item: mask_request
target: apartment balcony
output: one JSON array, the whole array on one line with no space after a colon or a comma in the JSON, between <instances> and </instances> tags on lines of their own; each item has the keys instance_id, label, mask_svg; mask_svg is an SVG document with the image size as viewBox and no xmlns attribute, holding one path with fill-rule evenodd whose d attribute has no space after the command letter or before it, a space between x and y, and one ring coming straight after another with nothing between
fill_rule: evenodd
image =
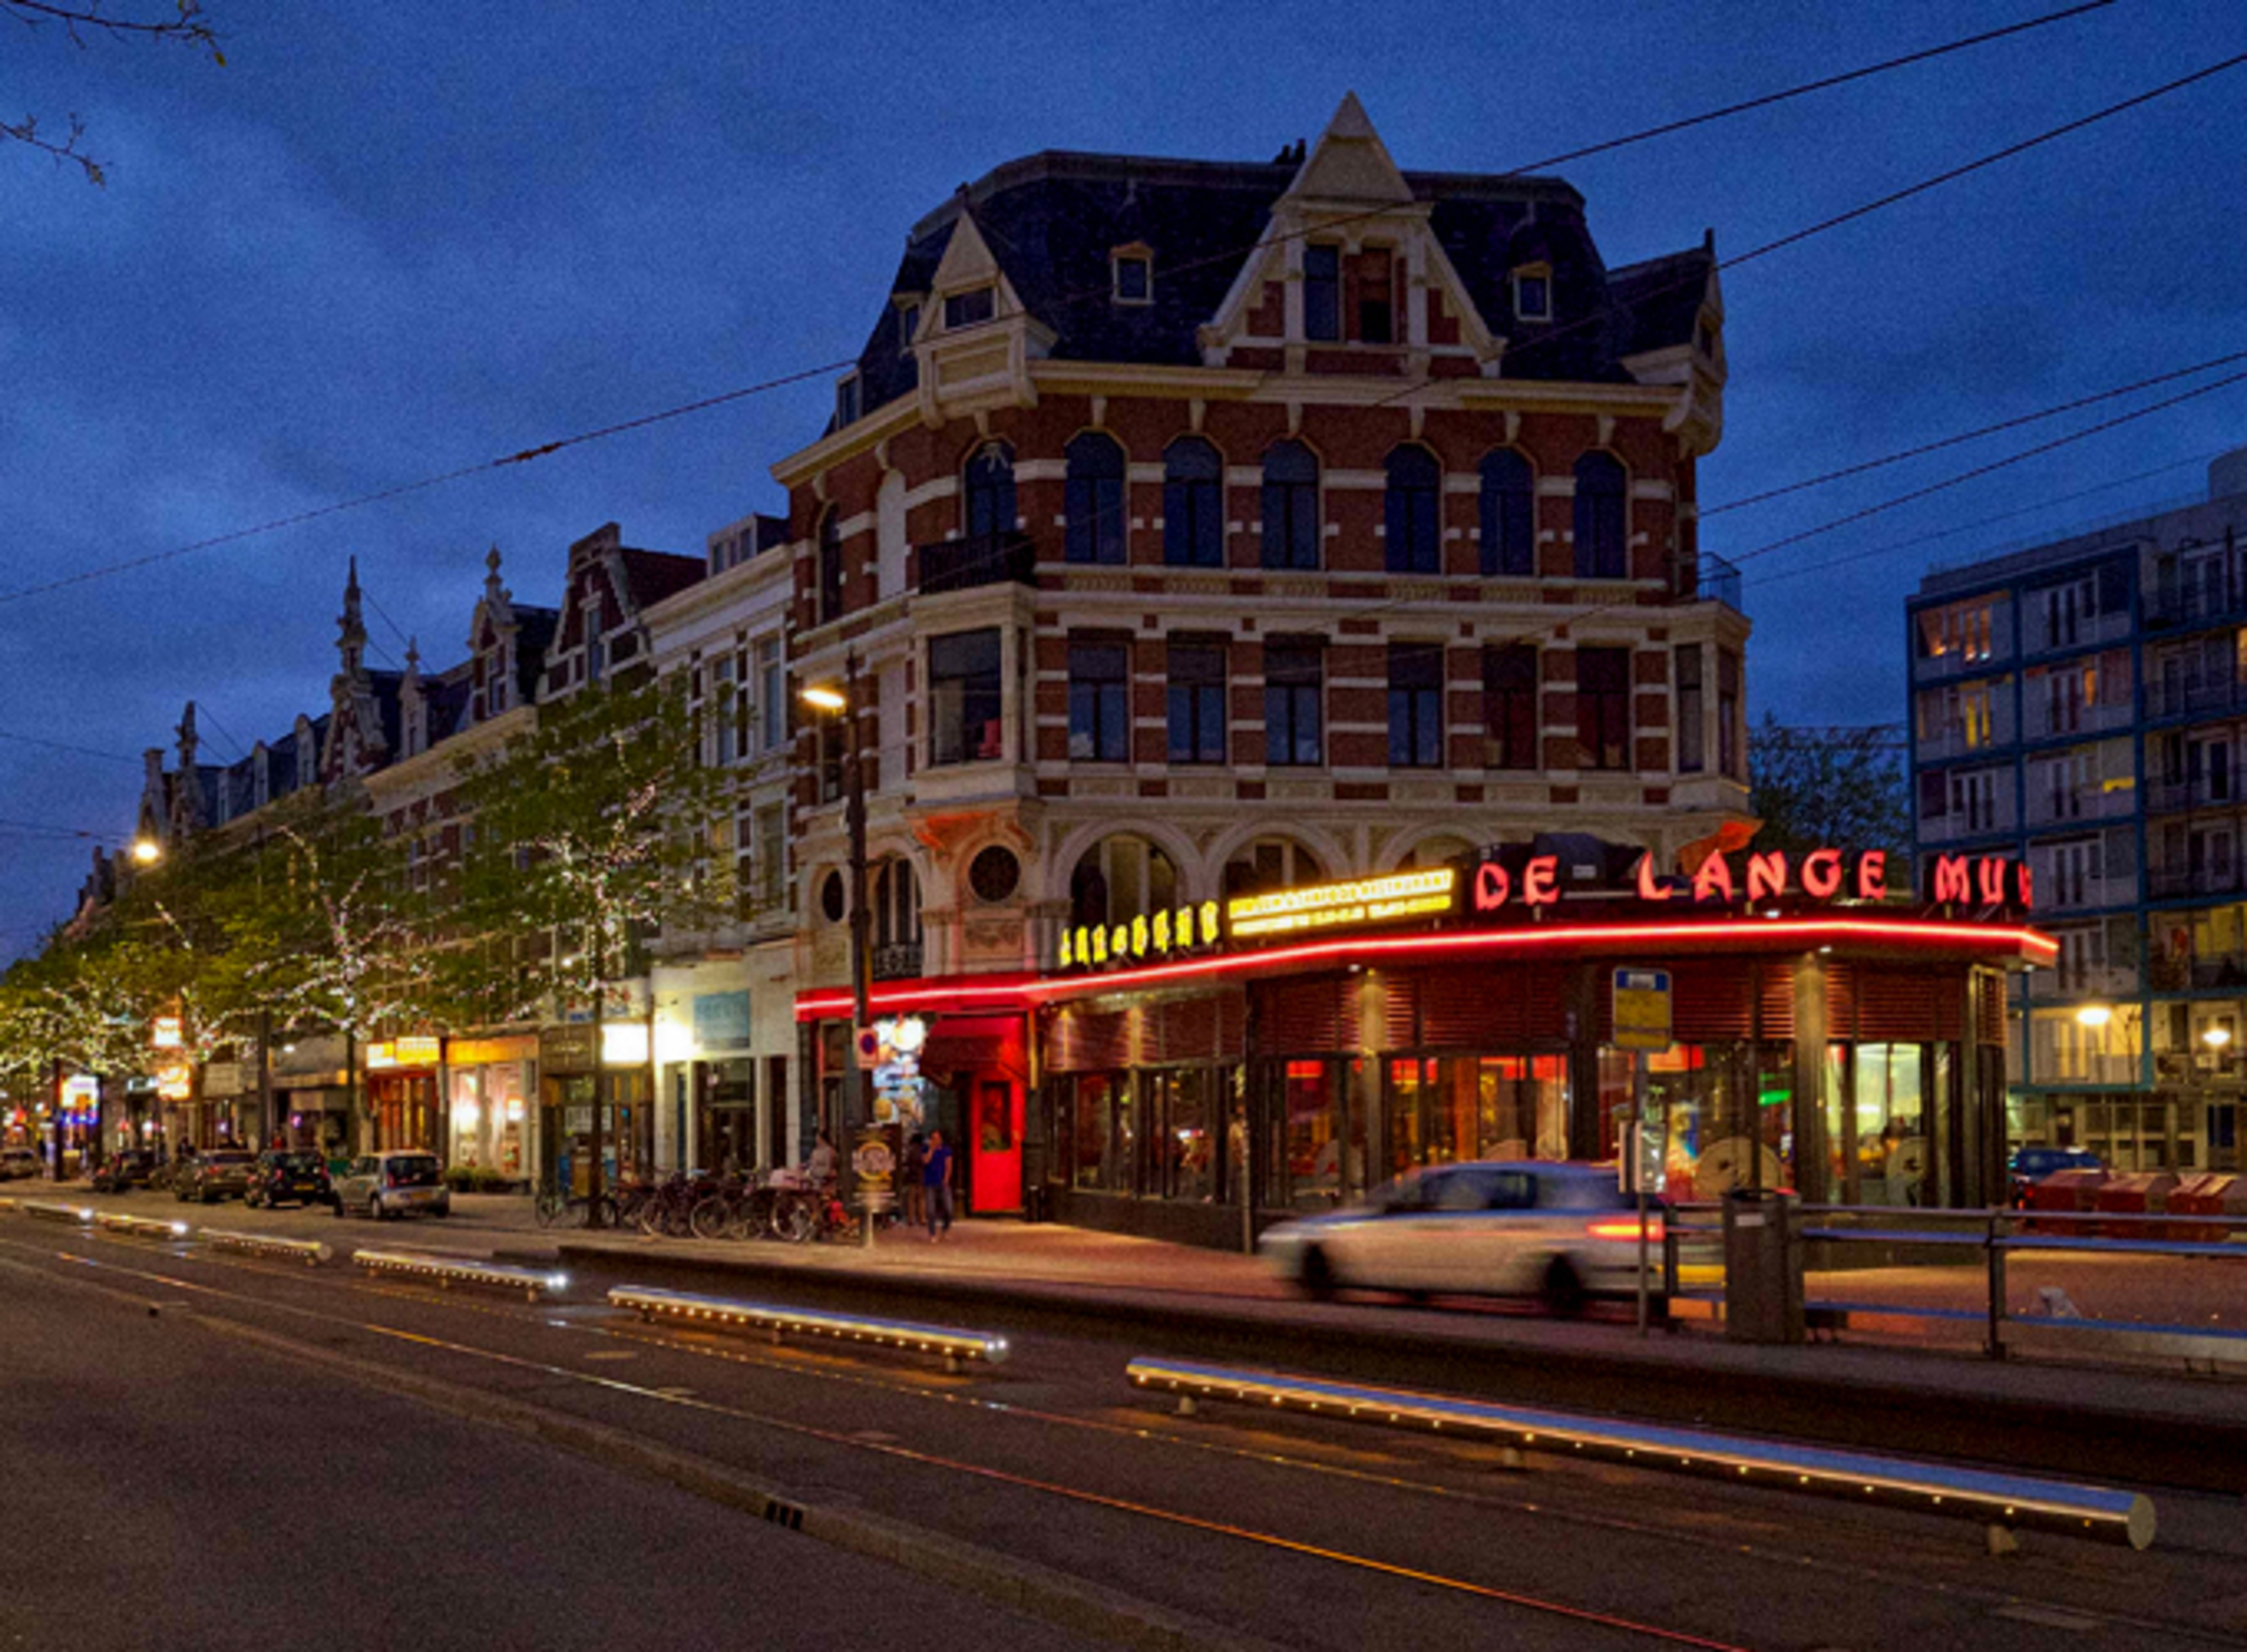
<instances>
[{"instance_id":1,"label":"apartment balcony","mask_svg":"<svg viewBox=\"0 0 2247 1652\"><path fill-rule=\"evenodd\" d=\"M2130 816L2136 795L2134 786L2119 785L2112 791L2102 787L2081 791L2067 791L2058 795L2031 789L2028 801L2027 824L2031 830L2039 831Z\"/></svg>"},{"instance_id":2,"label":"apartment balcony","mask_svg":"<svg viewBox=\"0 0 2247 1652\"><path fill-rule=\"evenodd\" d=\"M2099 964L2035 969L2030 973L2028 991L2032 1000L2039 1003L2083 999L2104 999L2134 996L2140 989L2139 972L2135 964Z\"/></svg>"},{"instance_id":3,"label":"apartment balcony","mask_svg":"<svg viewBox=\"0 0 2247 1652\"><path fill-rule=\"evenodd\" d=\"M2155 899L2236 894L2247 890L2247 869L2237 864L2224 866L2177 867L2156 866L2147 869L2148 897Z\"/></svg>"},{"instance_id":4,"label":"apartment balcony","mask_svg":"<svg viewBox=\"0 0 2247 1652\"><path fill-rule=\"evenodd\" d=\"M2147 716L2156 719L2185 714L2216 714L2247 710L2247 684L2229 674L2206 679L2196 675L2163 678L2157 662L2147 682Z\"/></svg>"},{"instance_id":5,"label":"apartment balcony","mask_svg":"<svg viewBox=\"0 0 2247 1652\"><path fill-rule=\"evenodd\" d=\"M1035 584L1036 543L1027 535L1012 534L1000 536L944 541L915 547L919 574L917 590L925 597L1003 584Z\"/></svg>"},{"instance_id":6,"label":"apartment balcony","mask_svg":"<svg viewBox=\"0 0 2247 1652\"><path fill-rule=\"evenodd\" d=\"M1696 595L1697 599L1717 601L1739 613L1745 614L1742 598L1742 574L1737 564L1724 557L1709 553L1700 555L1696 573Z\"/></svg>"},{"instance_id":7,"label":"apartment balcony","mask_svg":"<svg viewBox=\"0 0 2247 1652\"><path fill-rule=\"evenodd\" d=\"M2175 782L2155 781L2147 787L2147 806L2149 811L2169 811L2205 809L2233 809L2241 805L2240 783L2228 775L2218 782L2204 775Z\"/></svg>"},{"instance_id":8,"label":"apartment balcony","mask_svg":"<svg viewBox=\"0 0 2247 1652\"><path fill-rule=\"evenodd\" d=\"M1994 808L1977 816L1957 808L1941 816L1920 820L1917 835L1921 843L1931 845L2012 832L2017 829L2011 795L2005 795ZM2005 783L2010 789L2011 777L2007 775Z\"/></svg>"},{"instance_id":9,"label":"apartment balcony","mask_svg":"<svg viewBox=\"0 0 2247 1652\"><path fill-rule=\"evenodd\" d=\"M2202 577L2175 583L2153 595L2146 606L2148 625L2177 625L2221 622L2247 617L2247 582L2239 568L2212 570Z\"/></svg>"},{"instance_id":10,"label":"apartment balcony","mask_svg":"<svg viewBox=\"0 0 2247 1652\"><path fill-rule=\"evenodd\" d=\"M915 942L874 946L869 961L871 980L878 981L917 979L923 973L924 944Z\"/></svg>"}]
</instances>

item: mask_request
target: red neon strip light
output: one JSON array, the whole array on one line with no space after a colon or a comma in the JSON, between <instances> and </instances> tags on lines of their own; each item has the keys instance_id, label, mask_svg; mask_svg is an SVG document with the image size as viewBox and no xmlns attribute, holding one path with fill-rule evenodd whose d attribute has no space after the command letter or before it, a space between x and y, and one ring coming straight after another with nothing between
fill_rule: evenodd
<instances>
[{"instance_id":1,"label":"red neon strip light","mask_svg":"<svg viewBox=\"0 0 2247 1652\"><path fill-rule=\"evenodd\" d=\"M1004 998L1021 1005L1072 995L1266 970L1287 965L1418 955L1438 956L1540 950L1588 942L1685 943L1764 938L1811 942L1850 939L1938 947L2012 945L2043 963L2056 960L2059 946L2053 938L2032 928L1894 919L1820 918L1741 921L1722 925L1692 923L1549 926L1467 933L1344 939L1250 952L1239 952L1083 976L1020 979L987 986L951 985L908 992L875 990L874 1005ZM831 992L798 998L797 1019L814 1019L850 1007L848 993Z\"/></svg>"}]
</instances>

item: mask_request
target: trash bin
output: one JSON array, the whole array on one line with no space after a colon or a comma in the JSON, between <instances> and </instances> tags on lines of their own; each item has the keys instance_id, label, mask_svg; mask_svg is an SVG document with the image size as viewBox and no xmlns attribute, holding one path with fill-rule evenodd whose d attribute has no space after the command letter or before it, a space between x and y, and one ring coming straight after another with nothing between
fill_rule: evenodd
<instances>
[{"instance_id":1,"label":"trash bin","mask_svg":"<svg viewBox=\"0 0 2247 1652\"><path fill-rule=\"evenodd\" d=\"M1727 1340L1759 1343L1801 1343L1805 1337L1800 1202L1795 1193L1775 1190L1742 1188L1726 1193L1722 1205L1725 1271L1725 1327Z\"/></svg>"},{"instance_id":2,"label":"trash bin","mask_svg":"<svg viewBox=\"0 0 2247 1652\"><path fill-rule=\"evenodd\" d=\"M2141 1215L2165 1213L2168 1197L2178 1184L2178 1178L2168 1172L2137 1172L2114 1176L2099 1185L2093 1196L2093 1210L2102 1213ZM2132 1222L2097 1224L2097 1232L2106 1239L2144 1240L2159 1236L2159 1225Z\"/></svg>"},{"instance_id":3,"label":"trash bin","mask_svg":"<svg viewBox=\"0 0 2247 1652\"><path fill-rule=\"evenodd\" d=\"M2024 1204L2029 1211L2082 1212L2093 1211L2098 1190L2108 1178L2109 1173L2104 1169L2079 1169L2054 1171L2028 1186ZM2083 1237L2090 1231L2091 1224L2073 1222L2037 1222L2032 1219L2025 1223L2023 1232L2053 1233L2062 1237Z\"/></svg>"},{"instance_id":4,"label":"trash bin","mask_svg":"<svg viewBox=\"0 0 2247 1652\"><path fill-rule=\"evenodd\" d=\"M1041 1223L1049 1220L1049 1191L1042 1181L1025 1185L1022 1197L1022 1219L1028 1223Z\"/></svg>"}]
</instances>

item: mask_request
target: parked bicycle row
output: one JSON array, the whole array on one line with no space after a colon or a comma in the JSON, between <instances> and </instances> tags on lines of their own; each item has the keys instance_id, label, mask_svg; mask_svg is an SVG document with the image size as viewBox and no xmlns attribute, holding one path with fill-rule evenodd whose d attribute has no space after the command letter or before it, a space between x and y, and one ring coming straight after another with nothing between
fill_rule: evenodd
<instances>
[{"instance_id":1,"label":"parked bicycle row","mask_svg":"<svg viewBox=\"0 0 2247 1652\"><path fill-rule=\"evenodd\" d=\"M805 1171L782 1169L750 1176L723 1177L700 1172L679 1173L660 1180L627 1181L595 1197L564 1195L552 1189L539 1193L534 1212L541 1226L583 1226L636 1231L649 1236L713 1240L763 1239L795 1243L858 1236L858 1219L844 1205L833 1178L816 1180Z\"/></svg>"}]
</instances>

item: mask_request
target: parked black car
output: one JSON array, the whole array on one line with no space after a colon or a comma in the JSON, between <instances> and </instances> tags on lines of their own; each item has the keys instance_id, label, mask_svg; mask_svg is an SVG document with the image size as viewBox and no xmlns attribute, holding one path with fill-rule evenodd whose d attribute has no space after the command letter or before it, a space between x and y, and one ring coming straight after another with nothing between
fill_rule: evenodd
<instances>
[{"instance_id":1,"label":"parked black car","mask_svg":"<svg viewBox=\"0 0 2247 1652\"><path fill-rule=\"evenodd\" d=\"M247 1150L223 1149L203 1153L184 1163L175 1174L173 1184L175 1198L183 1202L195 1200L207 1204L245 1194L256 1158Z\"/></svg>"},{"instance_id":2,"label":"parked black car","mask_svg":"<svg viewBox=\"0 0 2247 1652\"><path fill-rule=\"evenodd\" d=\"M242 1196L247 1205L270 1208L290 1201L307 1205L332 1202L333 1190L325 1164L320 1154L307 1150L268 1150L259 1154Z\"/></svg>"},{"instance_id":3,"label":"parked black car","mask_svg":"<svg viewBox=\"0 0 2247 1652\"><path fill-rule=\"evenodd\" d=\"M150 1150L127 1150L113 1153L92 1172L90 1180L92 1190L98 1192L123 1192L133 1187L150 1187L158 1169L156 1155Z\"/></svg>"}]
</instances>

